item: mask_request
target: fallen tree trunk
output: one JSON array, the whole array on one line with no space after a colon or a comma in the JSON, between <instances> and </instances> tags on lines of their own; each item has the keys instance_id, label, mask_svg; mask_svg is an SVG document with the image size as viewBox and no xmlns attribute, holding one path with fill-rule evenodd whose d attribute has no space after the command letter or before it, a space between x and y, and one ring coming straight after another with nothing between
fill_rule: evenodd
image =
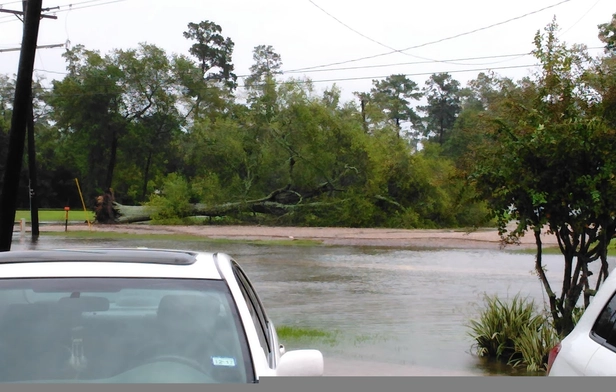
<instances>
[{"instance_id":1,"label":"fallen tree trunk","mask_svg":"<svg viewBox=\"0 0 616 392\"><path fill-rule=\"evenodd\" d=\"M301 210L308 210L333 205L341 202L328 203L318 202L304 203L305 197L311 198L328 191L334 191L329 184L324 184L318 188L302 195L298 192L285 188L277 190L263 198L254 200L246 201L225 203L213 206L197 203L192 205L192 209L187 216L206 216L211 217L224 216L236 213L261 213L276 216L282 216L291 212ZM157 211L156 207L148 206L127 206L108 199L99 198L99 205L104 202L113 206L113 208L95 208L96 222L104 224L127 223L134 223L152 220Z\"/></svg>"},{"instance_id":2,"label":"fallen tree trunk","mask_svg":"<svg viewBox=\"0 0 616 392\"><path fill-rule=\"evenodd\" d=\"M282 216L291 212L301 210L306 210L330 206L337 203L323 203L317 202L313 203L289 205L273 202L263 201L261 202L248 202L226 203L221 205L209 206L202 204L194 204L191 213L187 216L206 216L211 217L224 216L236 213L244 213L248 212L257 213L261 213L276 216ZM130 206L114 203L114 207L119 214L113 222L107 221L98 223L132 223L143 222L152 220L156 212L156 208L144 206Z\"/></svg>"},{"instance_id":3,"label":"fallen tree trunk","mask_svg":"<svg viewBox=\"0 0 616 392\"><path fill-rule=\"evenodd\" d=\"M316 208L320 208L344 202L344 200L326 203L322 202L314 202L306 203L306 201L326 194L332 195L336 192L341 192L335 185L350 171L357 172L355 168L349 166L333 180L329 180L310 189L293 189L291 183L283 188L274 191L265 197L255 200L225 203L219 205L211 206L198 203L192 205L192 211L186 216L205 216L212 217L229 215L235 213L262 213L277 216L282 216L291 212L300 210L304 211ZM112 195L114 191L110 190L98 198L94 209L96 222L104 224L129 223L142 222L152 220L157 211L155 207L147 206L128 206L117 203Z\"/></svg>"}]
</instances>

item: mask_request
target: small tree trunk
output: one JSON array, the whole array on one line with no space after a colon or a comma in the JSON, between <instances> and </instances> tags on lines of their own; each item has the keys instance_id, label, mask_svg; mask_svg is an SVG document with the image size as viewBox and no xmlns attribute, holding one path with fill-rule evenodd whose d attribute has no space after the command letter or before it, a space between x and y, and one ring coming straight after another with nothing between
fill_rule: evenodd
<instances>
[{"instance_id":1,"label":"small tree trunk","mask_svg":"<svg viewBox=\"0 0 616 392\"><path fill-rule=\"evenodd\" d=\"M144 170L144 175L142 193L142 200L145 200L147 195L147 186L149 179L149 171L151 163L152 155L152 151L150 150L147 158Z\"/></svg>"},{"instance_id":2,"label":"small tree trunk","mask_svg":"<svg viewBox=\"0 0 616 392\"><path fill-rule=\"evenodd\" d=\"M109 162L108 164L106 178L104 186L106 190L107 189L111 188L116 161L118 141L117 132L114 126L112 135L111 150Z\"/></svg>"},{"instance_id":3,"label":"small tree trunk","mask_svg":"<svg viewBox=\"0 0 616 392\"><path fill-rule=\"evenodd\" d=\"M534 235L535 235L536 247L537 251L536 256L535 269L537 274L545 289L548 296L550 307L550 311L554 321L554 326L557 332L560 334L560 320L556 295L552 290L542 265L542 247L541 234L540 230L535 230Z\"/></svg>"}]
</instances>

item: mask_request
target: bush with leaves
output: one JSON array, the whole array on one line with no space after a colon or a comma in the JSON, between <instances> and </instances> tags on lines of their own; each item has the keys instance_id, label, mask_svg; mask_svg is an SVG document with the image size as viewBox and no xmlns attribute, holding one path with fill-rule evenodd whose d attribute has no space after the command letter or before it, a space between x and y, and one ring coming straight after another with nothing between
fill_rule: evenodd
<instances>
[{"instance_id":1,"label":"bush with leaves","mask_svg":"<svg viewBox=\"0 0 616 392\"><path fill-rule=\"evenodd\" d=\"M518 293L509 301L503 301L496 296L484 295L485 308L480 312L478 319L474 319L469 322L470 331L469 335L473 338L476 351L479 356L500 360L514 367L526 366L527 371L536 372L545 370L550 349L558 342L559 338L549 314L544 312L537 312L534 300L522 297Z\"/></svg>"},{"instance_id":2,"label":"bush with leaves","mask_svg":"<svg viewBox=\"0 0 616 392\"><path fill-rule=\"evenodd\" d=\"M151 211L152 217L152 222L156 224L166 224L189 223L190 219L188 217L192 211L192 207L190 200L192 199L193 193L189 184L186 179L175 173L173 173L165 177L162 187L159 192L152 194L146 205Z\"/></svg>"}]
</instances>

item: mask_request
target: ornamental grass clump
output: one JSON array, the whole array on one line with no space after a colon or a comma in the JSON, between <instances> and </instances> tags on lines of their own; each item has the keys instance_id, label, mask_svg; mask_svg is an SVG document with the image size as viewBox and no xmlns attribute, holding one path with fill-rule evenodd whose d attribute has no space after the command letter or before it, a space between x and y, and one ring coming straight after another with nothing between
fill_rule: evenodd
<instances>
[{"instance_id":1,"label":"ornamental grass clump","mask_svg":"<svg viewBox=\"0 0 616 392\"><path fill-rule=\"evenodd\" d=\"M525 366L528 371L544 371L549 351L558 342L558 336L549 318L543 314L536 311L535 304L532 299L525 298L517 294L509 301L505 302L495 296L484 295L485 307L481 310L478 318L470 321L469 326L471 330L469 334L473 339L477 355L503 361L514 367Z\"/></svg>"}]
</instances>

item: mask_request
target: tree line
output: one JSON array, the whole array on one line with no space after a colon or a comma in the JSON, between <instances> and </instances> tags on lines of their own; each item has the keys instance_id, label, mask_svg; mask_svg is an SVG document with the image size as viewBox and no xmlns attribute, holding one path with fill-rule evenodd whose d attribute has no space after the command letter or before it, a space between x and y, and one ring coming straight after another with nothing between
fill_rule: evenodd
<instances>
[{"instance_id":1,"label":"tree line","mask_svg":"<svg viewBox=\"0 0 616 392\"><path fill-rule=\"evenodd\" d=\"M362 102L342 102L340 89L334 85L319 93L308 78L281 80L282 57L268 44L255 47L249 76L240 81L235 73L232 59L234 44L214 22L190 23L183 36L192 42L188 55L170 54L154 44L142 44L133 49L113 50L105 55L78 45L65 51L67 75L45 89L42 79L34 81L34 95L39 207L80 206L74 179L78 178L90 208L98 197L111 189L116 202L126 205L159 205L161 219L183 218L195 203L213 207L205 210L208 215L233 215L247 220L262 212L282 223L327 225L421 227L464 226L482 224L481 204L468 199L474 194L458 174L454 160L442 159L441 151L463 106L460 84L447 74L434 74L423 89L403 75L393 75L381 81L375 80L371 91L357 94ZM7 138L15 80L7 75L0 77L0 137ZM28 183L25 169L18 203L21 208L28 208ZM424 142L425 148L416 152L418 129L438 143ZM427 106L414 109L412 102L426 96ZM4 165L7 145L2 142L0 164ZM228 203L239 208L218 208Z\"/></svg>"},{"instance_id":2,"label":"tree line","mask_svg":"<svg viewBox=\"0 0 616 392\"><path fill-rule=\"evenodd\" d=\"M405 75L397 74L373 82L370 91L354 92L356 100L342 102L340 89L334 84L319 92L308 78L282 78L282 58L271 45L255 46L249 76L239 79L233 65L234 42L212 20L189 24L182 35L192 43L188 54L170 54L154 44L142 44L132 49L118 49L102 54L79 45L65 51L67 75L47 89L40 80L33 81L38 181L41 208L81 205L73 179L78 178L89 208L95 206L97 197L111 191L116 202L129 206L146 205L156 208L156 219L180 219L196 212L211 216L231 216L243 220L274 221L281 224L402 227L411 228L479 226L491 219L491 196L481 190L493 180L479 174L492 171L491 162L478 160L482 149L493 145L494 116L517 116L516 110L507 102L527 103L531 93L541 94L547 82L540 74L517 81L488 72L481 73L464 87L448 73L433 74L422 87ZM0 75L0 138L7 139L15 78ZM587 56L579 61L608 63L611 35L602 31L611 28L609 23L601 30L608 55L593 59ZM24 168L19 207L29 207L27 172ZM561 83L577 83L572 72L556 76ZM0 166L5 164L7 142L0 141ZM552 53L534 53L541 62L551 61ZM597 85L611 78L596 70ZM509 176L520 165L512 160ZM566 51L584 51L577 47ZM540 43L555 46L555 42Z\"/></svg>"}]
</instances>

